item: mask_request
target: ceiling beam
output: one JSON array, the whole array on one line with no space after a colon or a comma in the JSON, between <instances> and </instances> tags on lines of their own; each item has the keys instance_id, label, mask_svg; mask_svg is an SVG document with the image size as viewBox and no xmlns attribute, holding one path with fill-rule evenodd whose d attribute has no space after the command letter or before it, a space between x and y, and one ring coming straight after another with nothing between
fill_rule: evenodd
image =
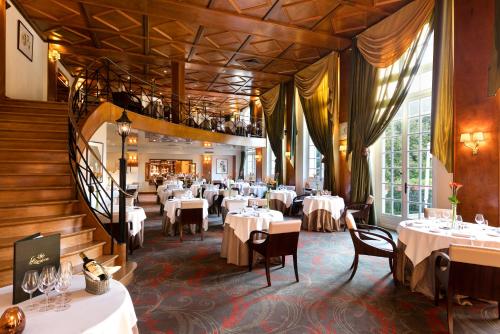
<instances>
[{"instance_id":1,"label":"ceiling beam","mask_svg":"<svg viewBox=\"0 0 500 334\"><path fill-rule=\"evenodd\" d=\"M315 32L292 25L270 21L262 21L261 19L244 15L240 15L224 11L202 7L187 3L170 0L144 1L100 0L83 0L80 2L97 6L133 12L144 15L166 18L188 22L194 22L207 27L216 27L228 30L236 31L248 34L253 34L281 40L282 41L338 50L344 49L351 44L350 40L345 38L334 36L330 34L321 32Z\"/></svg>"},{"instance_id":2,"label":"ceiling beam","mask_svg":"<svg viewBox=\"0 0 500 334\"><path fill-rule=\"evenodd\" d=\"M92 26L92 20L85 4L81 3L79 3L79 5L80 13L84 20L87 28L91 28ZM89 34L93 44L95 48L101 48L102 46L98 38L97 39L97 34L93 31L89 29Z\"/></svg>"},{"instance_id":3,"label":"ceiling beam","mask_svg":"<svg viewBox=\"0 0 500 334\"><path fill-rule=\"evenodd\" d=\"M59 45L58 49L61 54L82 55L92 57L99 57L106 56L118 59L132 63L143 64L148 64L167 67L171 64L168 58L129 52L124 52L113 49L96 48L87 46L76 46L62 41L50 40L48 42L54 45ZM253 79L272 80L288 80L292 78L291 76L257 71L248 71L230 67L224 67L216 65L195 62L185 63L186 69L200 71L205 71L209 72L252 77Z\"/></svg>"}]
</instances>

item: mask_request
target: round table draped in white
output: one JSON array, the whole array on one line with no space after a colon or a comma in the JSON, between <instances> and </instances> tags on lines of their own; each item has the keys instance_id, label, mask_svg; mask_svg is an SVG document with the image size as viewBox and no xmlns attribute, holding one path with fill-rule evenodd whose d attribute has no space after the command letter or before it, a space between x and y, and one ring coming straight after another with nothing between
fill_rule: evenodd
<instances>
[{"instance_id":1,"label":"round table draped in white","mask_svg":"<svg viewBox=\"0 0 500 334\"><path fill-rule=\"evenodd\" d=\"M345 205L343 198L336 196L323 195L325 196L311 196L305 197L303 202L304 228L310 231L312 230L335 231L340 230L340 224L339 220L344 209ZM333 218L334 224L331 223ZM314 211L317 213L313 215ZM319 221L312 221L317 220Z\"/></svg>"},{"instance_id":2,"label":"round table draped in white","mask_svg":"<svg viewBox=\"0 0 500 334\"><path fill-rule=\"evenodd\" d=\"M193 202L202 201L203 211L203 219L206 220L208 216L208 204L207 200L203 199L196 198L192 198L190 199L175 199L167 200L165 203L165 209L164 207L165 214L170 220L172 223L175 222L175 212L177 208L181 208L181 203L184 202ZM205 232L208 228L208 222L205 227L205 222L204 225Z\"/></svg>"},{"instance_id":3,"label":"round table draped in white","mask_svg":"<svg viewBox=\"0 0 500 334\"><path fill-rule=\"evenodd\" d=\"M273 199L278 200L284 203L287 209L290 207L293 201L293 200L297 195L295 191L289 190L271 190L270 193L270 199L273 200Z\"/></svg>"},{"instance_id":4,"label":"round table draped in white","mask_svg":"<svg viewBox=\"0 0 500 334\"><path fill-rule=\"evenodd\" d=\"M119 281L110 280L110 290L102 295L93 295L85 292L85 279L83 275L75 275L72 279L72 283L69 291L71 295L70 307L66 310L60 312L50 311L45 312L33 311L26 311L26 307L30 304L28 300L19 304L26 314L26 326L23 334L75 334L79 333L92 334L123 334L134 333L133 328L136 327L137 319L131 298L126 288ZM11 306L12 298L12 286L0 287L0 313L3 313L5 309ZM43 301L45 297L42 295L34 298L35 303Z\"/></svg>"}]
</instances>

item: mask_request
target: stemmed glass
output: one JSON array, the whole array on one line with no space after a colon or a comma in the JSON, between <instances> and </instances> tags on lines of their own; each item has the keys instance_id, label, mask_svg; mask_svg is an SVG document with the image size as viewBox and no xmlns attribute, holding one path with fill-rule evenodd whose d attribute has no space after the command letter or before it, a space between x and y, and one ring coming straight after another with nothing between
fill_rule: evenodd
<instances>
[{"instance_id":1,"label":"stemmed glass","mask_svg":"<svg viewBox=\"0 0 500 334\"><path fill-rule=\"evenodd\" d=\"M61 262L60 265L57 276L58 280L55 287L56 291L61 293L60 298L63 302L65 304L71 300L71 299L66 291L68 290L71 285L71 280L73 272L72 262Z\"/></svg>"},{"instance_id":2,"label":"stemmed glass","mask_svg":"<svg viewBox=\"0 0 500 334\"><path fill-rule=\"evenodd\" d=\"M56 275L56 271L54 266L50 265L51 266L44 266L41 273L39 278L38 287L39 291L46 295L46 301L45 306L40 307L40 312L44 312L48 311L52 308L49 304L49 294L54 288L57 279Z\"/></svg>"},{"instance_id":3,"label":"stemmed glass","mask_svg":"<svg viewBox=\"0 0 500 334\"><path fill-rule=\"evenodd\" d=\"M29 270L25 272L22 284L22 290L29 294L30 298L30 304L27 309L32 312L35 308L35 306L32 299L32 295L38 288L39 275L37 270Z\"/></svg>"},{"instance_id":4,"label":"stemmed glass","mask_svg":"<svg viewBox=\"0 0 500 334\"><path fill-rule=\"evenodd\" d=\"M482 226L484 224L485 220L483 214L482 214L479 213L475 215L475 220L478 225ZM484 229L483 227L482 229Z\"/></svg>"},{"instance_id":5,"label":"stemmed glass","mask_svg":"<svg viewBox=\"0 0 500 334\"><path fill-rule=\"evenodd\" d=\"M457 215L456 218L457 225L459 230L463 229L464 227L463 223L463 219L461 215Z\"/></svg>"}]
</instances>

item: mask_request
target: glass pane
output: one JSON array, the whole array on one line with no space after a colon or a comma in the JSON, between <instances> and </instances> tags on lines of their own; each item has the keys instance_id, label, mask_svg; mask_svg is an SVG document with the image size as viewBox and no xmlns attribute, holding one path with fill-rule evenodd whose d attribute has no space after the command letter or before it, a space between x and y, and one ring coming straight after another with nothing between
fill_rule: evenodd
<instances>
[{"instance_id":1,"label":"glass pane","mask_svg":"<svg viewBox=\"0 0 500 334\"><path fill-rule=\"evenodd\" d=\"M408 129L409 133L416 133L420 132L420 118L418 117L414 117L416 118L410 118L408 124Z\"/></svg>"},{"instance_id":2,"label":"glass pane","mask_svg":"<svg viewBox=\"0 0 500 334\"><path fill-rule=\"evenodd\" d=\"M400 185L396 185L392 187L393 193L393 198L401 200L402 198L402 188L404 188Z\"/></svg>"},{"instance_id":3,"label":"glass pane","mask_svg":"<svg viewBox=\"0 0 500 334\"><path fill-rule=\"evenodd\" d=\"M396 118L392 120L393 126L393 136L401 136L402 132L402 123L401 119L398 119Z\"/></svg>"},{"instance_id":4,"label":"glass pane","mask_svg":"<svg viewBox=\"0 0 500 334\"><path fill-rule=\"evenodd\" d=\"M418 116L419 114L420 106L420 102L417 100L416 100L408 103L408 116L411 117Z\"/></svg>"},{"instance_id":5,"label":"glass pane","mask_svg":"<svg viewBox=\"0 0 500 334\"><path fill-rule=\"evenodd\" d=\"M408 198L410 202L419 202L420 200L419 188L415 186L410 186L408 190Z\"/></svg>"},{"instance_id":6,"label":"glass pane","mask_svg":"<svg viewBox=\"0 0 500 334\"><path fill-rule=\"evenodd\" d=\"M411 168L418 168L419 166L419 152L415 151L411 151L413 152L408 152L408 166Z\"/></svg>"},{"instance_id":7,"label":"glass pane","mask_svg":"<svg viewBox=\"0 0 500 334\"><path fill-rule=\"evenodd\" d=\"M382 197L385 198L392 198L391 190L391 186L387 184L383 184L382 187Z\"/></svg>"},{"instance_id":8,"label":"glass pane","mask_svg":"<svg viewBox=\"0 0 500 334\"><path fill-rule=\"evenodd\" d=\"M421 160L421 167L424 168L432 168L432 156L430 152L428 151L422 151L420 152Z\"/></svg>"},{"instance_id":9,"label":"glass pane","mask_svg":"<svg viewBox=\"0 0 500 334\"><path fill-rule=\"evenodd\" d=\"M410 185L418 185L419 183L419 169L408 169L408 182L406 182Z\"/></svg>"},{"instance_id":10,"label":"glass pane","mask_svg":"<svg viewBox=\"0 0 500 334\"><path fill-rule=\"evenodd\" d=\"M383 213L390 214L392 214L392 201L390 200L384 200L384 202Z\"/></svg>"},{"instance_id":11,"label":"glass pane","mask_svg":"<svg viewBox=\"0 0 500 334\"><path fill-rule=\"evenodd\" d=\"M426 150L429 151L430 149L430 133L424 133L426 134L422 134L422 139L421 146L422 150Z\"/></svg>"},{"instance_id":12,"label":"glass pane","mask_svg":"<svg viewBox=\"0 0 500 334\"><path fill-rule=\"evenodd\" d=\"M391 169L385 169L384 172L385 177L384 178L384 182L387 183L391 183L392 181L392 176Z\"/></svg>"},{"instance_id":13,"label":"glass pane","mask_svg":"<svg viewBox=\"0 0 500 334\"><path fill-rule=\"evenodd\" d=\"M401 169L393 169L393 183L396 184L402 184L402 173Z\"/></svg>"},{"instance_id":14,"label":"glass pane","mask_svg":"<svg viewBox=\"0 0 500 334\"><path fill-rule=\"evenodd\" d=\"M421 113L424 114L430 114L431 112L431 96L423 98L420 100L421 104L420 109L421 107Z\"/></svg>"},{"instance_id":15,"label":"glass pane","mask_svg":"<svg viewBox=\"0 0 500 334\"><path fill-rule=\"evenodd\" d=\"M382 168L388 168L392 167L392 156L390 152L389 153L385 153L385 159L384 157Z\"/></svg>"},{"instance_id":16,"label":"glass pane","mask_svg":"<svg viewBox=\"0 0 500 334\"><path fill-rule=\"evenodd\" d=\"M422 117L422 132L430 132L431 128L431 116L429 115Z\"/></svg>"},{"instance_id":17,"label":"glass pane","mask_svg":"<svg viewBox=\"0 0 500 334\"><path fill-rule=\"evenodd\" d=\"M420 140L420 135L418 134L408 135L409 142L408 145L408 150L411 151L418 151L420 148L419 142Z\"/></svg>"},{"instance_id":18,"label":"glass pane","mask_svg":"<svg viewBox=\"0 0 500 334\"><path fill-rule=\"evenodd\" d=\"M393 167L396 168L402 168L402 156L401 152L397 152L393 154Z\"/></svg>"},{"instance_id":19,"label":"glass pane","mask_svg":"<svg viewBox=\"0 0 500 334\"><path fill-rule=\"evenodd\" d=\"M400 216L402 215L402 210L401 212L402 206L402 202L400 201L394 201L393 204L393 215Z\"/></svg>"}]
</instances>

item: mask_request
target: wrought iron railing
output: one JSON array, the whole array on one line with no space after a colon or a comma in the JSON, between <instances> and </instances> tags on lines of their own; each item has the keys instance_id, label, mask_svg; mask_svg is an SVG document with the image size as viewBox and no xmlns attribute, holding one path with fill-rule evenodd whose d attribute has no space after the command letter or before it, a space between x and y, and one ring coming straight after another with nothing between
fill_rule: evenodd
<instances>
[{"instance_id":1,"label":"wrought iron railing","mask_svg":"<svg viewBox=\"0 0 500 334\"><path fill-rule=\"evenodd\" d=\"M120 107L142 115L208 131L217 132L246 137L264 137L264 125L262 117L247 116L243 117L228 114L228 110L215 103L208 101L189 100L185 102L177 101L160 93L158 87L154 81L146 81L132 74L106 57L102 57L81 72L80 85L71 97L71 103L77 122L86 116L91 108L105 101L111 102Z\"/></svg>"}]
</instances>

